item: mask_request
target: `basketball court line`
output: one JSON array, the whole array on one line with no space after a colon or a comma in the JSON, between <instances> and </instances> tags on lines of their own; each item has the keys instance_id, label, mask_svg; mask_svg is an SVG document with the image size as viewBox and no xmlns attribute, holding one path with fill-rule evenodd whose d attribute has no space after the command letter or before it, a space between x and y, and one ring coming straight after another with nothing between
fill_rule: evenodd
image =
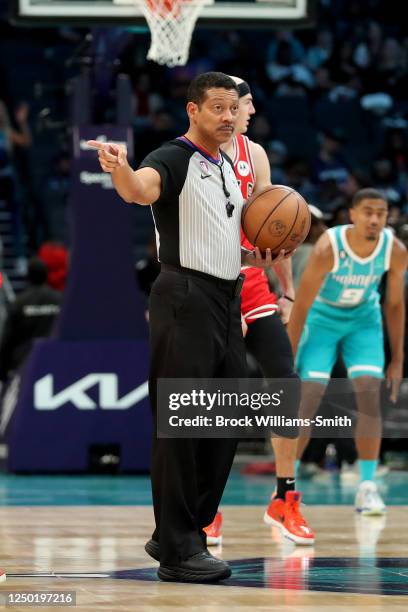
<instances>
[{"instance_id":1,"label":"basketball court line","mask_svg":"<svg viewBox=\"0 0 408 612\"><path fill-rule=\"evenodd\" d=\"M408 557L369 557L365 558L351 557L314 557L310 551L303 556L289 556L285 558L265 557L229 560L232 571L232 578L210 586L237 587L333 592L356 594L400 596L408 596ZM102 573L68 572L8 573L7 578L82 579L106 579L159 582L156 568L141 568Z\"/></svg>"}]
</instances>

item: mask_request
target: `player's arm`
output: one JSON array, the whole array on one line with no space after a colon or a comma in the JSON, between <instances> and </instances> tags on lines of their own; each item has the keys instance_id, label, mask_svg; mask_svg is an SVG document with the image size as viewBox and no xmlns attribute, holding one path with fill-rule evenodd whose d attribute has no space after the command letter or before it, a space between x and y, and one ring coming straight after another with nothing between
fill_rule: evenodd
<instances>
[{"instance_id":1,"label":"player's arm","mask_svg":"<svg viewBox=\"0 0 408 612\"><path fill-rule=\"evenodd\" d=\"M296 354L300 338L307 316L308 312L316 297L327 274L333 269L334 261L333 251L328 233L326 231L318 240L311 254L301 279L287 329L294 356Z\"/></svg>"},{"instance_id":2,"label":"player's arm","mask_svg":"<svg viewBox=\"0 0 408 612\"><path fill-rule=\"evenodd\" d=\"M404 349L405 313L405 276L407 267L408 259L407 251L405 247L398 239L394 239L390 265L387 278L386 298L384 308L386 322L391 352L391 360L386 373L387 385L391 390L390 400L396 402L403 371Z\"/></svg>"},{"instance_id":3,"label":"player's arm","mask_svg":"<svg viewBox=\"0 0 408 612\"><path fill-rule=\"evenodd\" d=\"M86 144L97 149L100 164L104 172L110 173L112 177L112 181L117 192L123 200L129 203L137 203L143 205L149 205L155 202L159 199L161 191L161 178L158 171L149 167L145 167L134 171L130 166L127 159L127 151L125 146L112 143L103 143L91 140Z\"/></svg>"},{"instance_id":4,"label":"player's arm","mask_svg":"<svg viewBox=\"0 0 408 612\"><path fill-rule=\"evenodd\" d=\"M275 264L273 269L278 279L282 292L282 296L278 299L279 313L283 324L287 324L291 316L295 298L295 289L293 281L292 262L290 257L276 263Z\"/></svg>"},{"instance_id":5,"label":"player's arm","mask_svg":"<svg viewBox=\"0 0 408 612\"><path fill-rule=\"evenodd\" d=\"M263 190L271 185L271 173L269 160L264 148L260 145L251 141L250 142L250 147L255 173L255 188L253 194Z\"/></svg>"}]
</instances>

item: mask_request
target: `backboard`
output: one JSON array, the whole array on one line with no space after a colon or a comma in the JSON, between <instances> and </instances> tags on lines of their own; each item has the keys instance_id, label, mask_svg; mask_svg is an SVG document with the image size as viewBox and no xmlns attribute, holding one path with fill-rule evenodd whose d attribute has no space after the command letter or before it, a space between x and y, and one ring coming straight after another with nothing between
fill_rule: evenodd
<instances>
[{"instance_id":1,"label":"backboard","mask_svg":"<svg viewBox=\"0 0 408 612\"><path fill-rule=\"evenodd\" d=\"M13 0L13 18L17 23L37 24L52 24L65 23L91 25L109 24L124 25L145 25L145 21L140 10L135 4L135 0ZM305 25L312 19L315 0L214 0L213 4L205 7L197 25L213 27L234 26L238 28L259 27L267 28L273 25L285 24L291 27Z\"/></svg>"}]
</instances>

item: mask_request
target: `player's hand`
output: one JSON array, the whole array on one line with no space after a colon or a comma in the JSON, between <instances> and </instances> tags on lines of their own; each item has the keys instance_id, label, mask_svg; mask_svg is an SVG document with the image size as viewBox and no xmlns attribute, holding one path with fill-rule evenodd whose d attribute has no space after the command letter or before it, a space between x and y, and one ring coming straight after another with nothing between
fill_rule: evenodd
<instances>
[{"instance_id":1,"label":"player's hand","mask_svg":"<svg viewBox=\"0 0 408 612\"><path fill-rule=\"evenodd\" d=\"M265 257L263 257L259 248L255 247L254 251L248 252L245 256L243 263L248 266L257 267L263 269L269 268L286 258L286 253L283 249L276 257L272 257L271 249L266 249Z\"/></svg>"},{"instance_id":2,"label":"player's hand","mask_svg":"<svg viewBox=\"0 0 408 612\"><path fill-rule=\"evenodd\" d=\"M292 249L294 250L288 251L286 253L284 259L285 261L291 258L297 251L297 249Z\"/></svg>"},{"instance_id":3,"label":"player's hand","mask_svg":"<svg viewBox=\"0 0 408 612\"><path fill-rule=\"evenodd\" d=\"M398 360L391 360L391 361L386 371L386 379L387 389L391 389L390 398L391 402L396 403L400 386L402 380L403 372L403 362Z\"/></svg>"},{"instance_id":4,"label":"player's hand","mask_svg":"<svg viewBox=\"0 0 408 612\"><path fill-rule=\"evenodd\" d=\"M279 308L278 311L283 324L286 325L289 321L293 305L293 302L287 299L287 298L283 296L278 300L278 304Z\"/></svg>"},{"instance_id":5,"label":"player's hand","mask_svg":"<svg viewBox=\"0 0 408 612\"><path fill-rule=\"evenodd\" d=\"M87 145L98 150L98 156L101 167L106 173L112 173L119 168L124 167L128 165L127 158L127 149L124 145L120 145L115 143L103 143L95 140L87 141Z\"/></svg>"}]
</instances>

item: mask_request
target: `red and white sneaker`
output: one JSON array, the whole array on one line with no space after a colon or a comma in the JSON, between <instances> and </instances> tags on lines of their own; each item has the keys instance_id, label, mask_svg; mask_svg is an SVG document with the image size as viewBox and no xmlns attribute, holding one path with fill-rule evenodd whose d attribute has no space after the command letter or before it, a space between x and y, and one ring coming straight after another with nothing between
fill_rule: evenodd
<instances>
[{"instance_id":1,"label":"red and white sneaker","mask_svg":"<svg viewBox=\"0 0 408 612\"><path fill-rule=\"evenodd\" d=\"M222 513L218 511L212 523L204 529L204 530L207 535L207 546L216 546L222 544L222 536L221 532L222 524Z\"/></svg>"},{"instance_id":2,"label":"red and white sneaker","mask_svg":"<svg viewBox=\"0 0 408 612\"><path fill-rule=\"evenodd\" d=\"M0 582L2 582L6 580L6 573L2 570L0 568Z\"/></svg>"},{"instance_id":3,"label":"red and white sneaker","mask_svg":"<svg viewBox=\"0 0 408 612\"><path fill-rule=\"evenodd\" d=\"M264 523L278 527L287 538L297 544L304 545L313 545L315 541L315 535L308 525L300 510L301 494L296 491L287 491L285 501L281 499L273 497L264 515Z\"/></svg>"}]
</instances>

